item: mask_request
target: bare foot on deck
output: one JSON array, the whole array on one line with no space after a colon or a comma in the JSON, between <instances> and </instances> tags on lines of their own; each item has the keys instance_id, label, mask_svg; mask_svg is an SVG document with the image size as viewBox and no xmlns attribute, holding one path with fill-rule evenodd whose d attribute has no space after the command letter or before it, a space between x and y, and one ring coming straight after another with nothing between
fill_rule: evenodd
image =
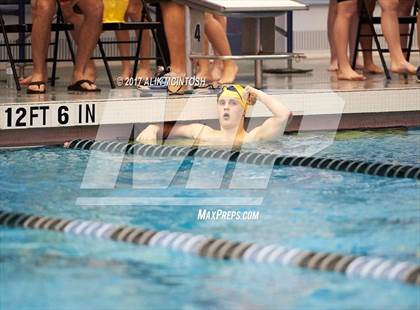
<instances>
[{"instance_id":1,"label":"bare foot on deck","mask_svg":"<svg viewBox=\"0 0 420 310\"><path fill-rule=\"evenodd\" d=\"M333 72L339 71L338 70L338 64L337 59L331 59L330 62L330 64L328 68L328 71Z\"/></svg>"},{"instance_id":2,"label":"bare foot on deck","mask_svg":"<svg viewBox=\"0 0 420 310\"><path fill-rule=\"evenodd\" d=\"M358 73L350 68L347 69L339 69L337 72L337 76L338 80L359 81L363 81L366 80L366 77Z\"/></svg>"},{"instance_id":3,"label":"bare foot on deck","mask_svg":"<svg viewBox=\"0 0 420 310\"><path fill-rule=\"evenodd\" d=\"M29 75L29 76L22 78L19 79L19 84L23 86L26 85L28 85L32 80L32 75Z\"/></svg>"},{"instance_id":4,"label":"bare foot on deck","mask_svg":"<svg viewBox=\"0 0 420 310\"><path fill-rule=\"evenodd\" d=\"M221 61L217 60L215 60L213 64L212 69L210 73L210 77L212 81L217 81L221 79L222 78L223 68L223 64Z\"/></svg>"},{"instance_id":5,"label":"bare foot on deck","mask_svg":"<svg viewBox=\"0 0 420 310\"><path fill-rule=\"evenodd\" d=\"M238 66L233 62L226 62L224 65L223 73L222 76L218 82L220 84L227 84L234 83L238 70Z\"/></svg>"},{"instance_id":6,"label":"bare foot on deck","mask_svg":"<svg viewBox=\"0 0 420 310\"><path fill-rule=\"evenodd\" d=\"M92 60L90 60L87 65L84 74L85 78L91 81L95 82L97 77L96 71L96 67L94 61Z\"/></svg>"},{"instance_id":7,"label":"bare foot on deck","mask_svg":"<svg viewBox=\"0 0 420 310\"><path fill-rule=\"evenodd\" d=\"M38 93L46 92L45 91L46 87L45 82L46 84L46 78L42 75L38 74L34 74L26 78L25 79L27 84L22 84L21 82L21 85L28 85L27 89L30 91L34 91ZM39 85L35 84L29 85L33 82L44 82L44 83Z\"/></svg>"},{"instance_id":8,"label":"bare foot on deck","mask_svg":"<svg viewBox=\"0 0 420 310\"><path fill-rule=\"evenodd\" d=\"M204 87L202 88L206 88L210 85L214 85L212 84L216 82L214 81L213 81L210 75L211 74L203 75L202 73L198 72L197 73L195 76L196 79L200 81L204 81L203 84L199 84L203 86L196 86L199 88Z\"/></svg>"},{"instance_id":9,"label":"bare foot on deck","mask_svg":"<svg viewBox=\"0 0 420 310\"><path fill-rule=\"evenodd\" d=\"M131 72L130 68L127 69L123 68L123 70L121 72L120 77L122 77L124 81L130 78L131 76Z\"/></svg>"},{"instance_id":10,"label":"bare foot on deck","mask_svg":"<svg viewBox=\"0 0 420 310\"><path fill-rule=\"evenodd\" d=\"M153 76L153 74L149 67L147 70L146 68L141 68L137 71L136 76L137 78L146 79L151 79Z\"/></svg>"},{"instance_id":11,"label":"bare foot on deck","mask_svg":"<svg viewBox=\"0 0 420 310\"><path fill-rule=\"evenodd\" d=\"M365 66L361 63L358 61L356 61L355 69L358 70L362 70L362 72L365 68Z\"/></svg>"},{"instance_id":12,"label":"bare foot on deck","mask_svg":"<svg viewBox=\"0 0 420 310\"><path fill-rule=\"evenodd\" d=\"M369 63L364 66L364 72L371 74L381 74L385 71L382 68L373 63Z\"/></svg>"},{"instance_id":13,"label":"bare foot on deck","mask_svg":"<svg viewBox=\"0 0 420 310\"><path fill-rule=\"evenodd\" d=\"M210 71L207 69L203 69L199 68L199 69L195 75L195 77L199 79L204 78L207 82L211 82L213 81L212 78Z\"/></svg>"},{"instance_id":14,"label":"bare foot on deck","mask_svg":"<svg viewBox=\"0 0 420 310\"><path fill-rule=\"evenodd\" d=\"M408 62L406 61L405 61L401 63L391 63L391 71L395 73L402 74L416 75L417 68Z\"/></svg>"}]
</instances>

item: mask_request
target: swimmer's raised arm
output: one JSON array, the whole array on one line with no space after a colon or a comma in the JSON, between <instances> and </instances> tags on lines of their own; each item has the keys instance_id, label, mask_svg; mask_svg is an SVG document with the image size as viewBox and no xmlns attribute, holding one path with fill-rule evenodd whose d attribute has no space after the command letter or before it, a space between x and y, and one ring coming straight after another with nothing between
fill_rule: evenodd
<instances>
[{"instance_id":1,"label":"swimmer's raised arm","mask_svg":"<svg viewBox=\"0 0 420 310\"><path fill-rule=\"evenodd\" d=\"M171 138L176 137L180 137L192 139L197 139L202 131L206 126L202 124L194 123L195 124L179 125L174 125L170 131L169 135ZM147 144L157 144L158 137L162 136L163 129L163 125L157 124L152 124L148 126L140 133L136 139L136 142Z\"/></svg>"},{"instance_id":2,"label":"swimmer's raised arm","mask_svg":"<svg viewBox=\"0 0 420 310\"><path fill-rule=\"evenodd\" d=\"M257 140L271 140L276 138L282 135L287 125L292 118L292 112L284 105L275 99L271 96L261 91L251 87L247 86L245 89L245 94L246 98L250 95L256 97L258 101L264 104L273 114L273 116L264 121L262 125L257 127L250 132L250 135L254 137L256 141Z\"/></svg>"}]
</instances>

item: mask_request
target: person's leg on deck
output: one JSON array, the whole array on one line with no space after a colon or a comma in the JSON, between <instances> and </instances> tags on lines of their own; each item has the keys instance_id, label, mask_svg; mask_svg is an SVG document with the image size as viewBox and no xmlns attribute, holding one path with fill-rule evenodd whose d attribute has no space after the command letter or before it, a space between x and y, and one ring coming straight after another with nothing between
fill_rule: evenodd
<instances>
[{"instance_id":1,"label":"person's leg on deck","mask_svg":"<svg viewBox=\"0 0 420 310\"><path fill-rule=\"evenodd\" d=\"M140 22L141 20L143 7L141 2L137 0L130 0L125 16L125 21ZM150 46L151 42L149 29L142 32L142 43L140 47L140 57L150 57ZM139 63L139 67L136 74L136 77L141 78L148 78L152 77L152 73L150 67L150 60L141 60ZM131 77L132 72L131 62L127 60L122 61L122 67L123 65L121 76L125 79ZM130 41L130 34L128 30L124 31L116 31L115 33L118 41ZM130 45L127 43L119 43L118 46L121 56L130 56ZM137 36L140 34L137 32Z\"/></svg>"},{"instance_id":2,"label":"person's leg on deck","mask_svg":"<svg viewBox=\"0 0 420 310\"><path fill-rule=\"evenodd\" d=\"M218 81L221 79L223 72L223 68L224 66L223 61L219 60L215 60L212 65L211 74L211 76L214 81ZM213 15L213 16L220 24L224 30L224 32L227 36L227 18L224 16L217 15ZM214 51L216 55L217 55L217 51Z\"/></svg>"},{"instance_id":3,"label":"person's leg on deck","mask_svg":"<svg viewBox=\"0 0 420 310\"><path fill-rule=\"evenodd\" d=\"M208 81L213 81L213 80L210 73L210 63L208 59L199 59L198 62L198 70L196 73L196 77L199 78L204 78ZM203 36L203 47L202 45L204 55L209 55L209 42L206 36Z\"/></svg>"},{"instance_id":4,"label":"person's leg on deck","mask_svg":"<svg viewBox=\"0 0 420 310\"><path fill-rule=\"evenodd\" d=\"M176 75L183 76L186 74L186 59L185 36L185 10L184 6L183 6L171 1L165 1L160 3L164 25L164 29L168 44L169 51L171 62L170 66L171 68L171 72Z\"/></svg>"},{"instance_id":5,"label":"person's leg on deck","mask_svg":"<svg viewBox=\"0 0 420 310\"><path fill-rule=\"evenodd\" d=\"M364 49L363 54L363 60L364 68L363 68L366 73L375 74L379 74L383 73L383 69L375 64L373 59L373 55L371 50L373 45L373 38L369 36L370 37L360 37L360 43L363 49ZM368 0L368 10L372 15L375 8L376 0ZM361 30L361 34L372 34L370 27L366 24L363 24Z\"/></svg>"},{"instance_id":6,"label":"person's leg on deck","mask_svg":"<svg viewBox=\"0 0 420 310\"><path fill-rule=\"evenodd\" d=\"M204 18L205 20L205 29L206 35L213 47L217 55L226 56L231 56L231 51L228 39L227 38L226 31L222 24L211 14L206 13ZM237 72L238 68L236 64L233 60L223 60L223 72L221 77L218 82L221 84L233 83L236 77Z\"/></svg>"},{"instance_id":7,"label":"person's leg on deck","mask_svg":"<svg viewBox=\"0 0 420 310\"><path fill-rule=\"evenodd\" d=\"M75 13L73 9L74 4L70 1L60 3L62 12L65 22L69 23L74 25L74 29L71 34L75 42L79 42L80 33L81 27L84 21L84 15ZM89 58L85 71L85 78L94 82L95 82L97 77L95 64L93 60Z\"/></svg>"},{"instance_id":8,"label":"person's leg on deck","mask_svg":"<svg viewBox=\"0 0 420 310\"><path fill-rule=\"evenodd\" d=\"M398 15L401 16L409 16L413 13L412 12L414 6L415 0L400 0L399 3ZM409 32L409 28L410 30L409 24L400 24L401 43L402 49L407 48L408 37L407 35ZM405 52L402 53L406 56L408 54Z\"/></svg>"},{"instance_id":9,"label":"person's leg on deck","mask_svg":"<svg viewBox=\"0 0 420 310\"><path fill-rule=\"evenodd\" d=\"M357 30L359 19L359 18L358 13L354 14L351 22L349 40L349 59L352 60L352 57L356 49L355 41L356 41ZM358 70L364 70L364 66L359 60L358 56L357 55L355 68Z\"/></svg>"},{"instance_id":10,"label":"person's leg on deck","mask_svg":"<svg viewBox=\"0 0 420 310\"><path fill-rule=\"evenodd\" d=\"M54 0L31 0L32 14L32 23L33 23L31 36L32 48L33 68L32 75L30 79L33 82L42 82L46 83L48 78L47 73L46 57L47 58L51 34L51 25L56 7ZM45 91L45 85L29 85L27 90L38 91Z\"/></svg>"},{"instance_id":11,"label":"person's leg on deck","mask_svg":"<svg viewBox=\"0 0 420 310\"><path fill-rule=\"evenodd\" d=\"M406 60L402 51L400 34L399 27L398 16L398 12L399 0L378 0L382 10L381 21L382 31L387 42L389 49L391 60L391 71L395 73L406 74L415 74L417 68L411 64Z\"/></svg>"},{"instance_id":12,"label":"person's leg on deck","mask_svg":"<svg viewBox=\"0 0 420 310\"><path fill-rule=\"evenodd\" d=\"M338 71L337 55L335 46L334 41L334 25L337 13L337 1L335 0L330 0L329 4L328 13L327 28L329 47L330 45L330 64L328 70L329 71Z\"/></svg>"},{"instance_id":13,"label":"person's leg on deck","mask_svg":"<svg viewBox=\"0 0 420 310\"><path fill-rule=\"evenodd\" d=\"M83 22L80 26L76 56L76 60L73 72L72 83L73 84L81 80L89 80L86 70L94 49L98 41L102 28L103 4L101 0L78 0L77 4L81 10L84 16ZM96 89L96 84L86 83L81 84L81 87L87 90L91 90Z\"/></svg>"},{"instance_id":14,"label":"person's leg on deck","mask_svg":"<svg viewBox=\"0 0 420 310\"><path fill-rule=\"evenodd\" d=\"M334 43L337 51L338 69L337 75L338 79L343 80L363 80L366 78L353 70L350 64L347 49L349 42L349 31L352 20L357 11L357 0L349 0L347 1L339 1L337 4L337 16L334 25Z\"/></svg>"}]
</instances>

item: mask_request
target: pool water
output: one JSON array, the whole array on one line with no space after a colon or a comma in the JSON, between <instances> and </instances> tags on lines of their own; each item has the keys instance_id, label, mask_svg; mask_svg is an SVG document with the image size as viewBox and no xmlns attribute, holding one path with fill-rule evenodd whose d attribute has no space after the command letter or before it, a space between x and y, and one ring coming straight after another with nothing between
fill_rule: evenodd
<instances>
[{"instance_id":1,"label":"pool water","mask_svg":"<svg viewBox=\"0 0 420 310\"><path fill-rule=\"evenodd\" d=\"M200 182L204 187L214 172L225 168L222 161L201 159L196 161L205 177L194 179L195 189L185 185L194 177L186 169L182 170L170 187L164 190L153 188L146 189L133 187L133 171L143 171L136 177L153 185L164 184L166 172L178 163L175 159L125 157L116 185L110 189L86 189L81 187L91 152L50 147L0 151L0 206L2 210L70 218L77 218L163 230L180 231L260 244L276 244L310 250L374 256L420 263L420 189L418 181L407 179L395 179L299 167L283 167L273 171L266 188L251 187L265 172L265 168L249 165L239 171L239 189L212 189L200 188ZM349 278L343 275L275 265L211 260L165 249L137 246L43 231L33 231L0 227L0 309L108 309L173 308L196 309L200 308L237 309L420 309L420 290L415 286L380 280ZM333 144L315 155L319 156L420 165L420 130L388 130L339 133ZM197 221L198 205L145 204L111 205L106 203L85 205L79 203L80 197L148 198L153 197L173 197L188 202L190 197L213 197L228 201L237 197L264 197L260 206L228 207L233 210L259 210L260 218L255 221ZM249 146L261 152L299 153L327 138L326 132L300 136L286 136L280 141ZM102 153L102 167L116 160L115 154ZM222 206L204 206L208 209L218 209Z\"/></svg>"}]
</instances>

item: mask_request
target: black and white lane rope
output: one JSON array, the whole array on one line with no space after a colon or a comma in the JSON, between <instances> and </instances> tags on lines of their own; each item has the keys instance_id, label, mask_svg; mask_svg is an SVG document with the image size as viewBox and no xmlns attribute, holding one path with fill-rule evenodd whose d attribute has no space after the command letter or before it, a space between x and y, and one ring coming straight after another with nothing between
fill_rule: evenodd
<instances>
[{"instance_id":1,"label":"black and white lane rope","mask_svg":"<svg viewBox=\"0 0 420 310\"><path fill-rule=\"evenodd\" d=\"M298 166L349 172L366 174L385 177L407 178L420 180L420 166L415 166L384 163L378 163L362 161L315 157L284 156L275 154L252 152L245 152L197 147L184 147L164 145L155 145L133 144L106 140L100 141L81 139L71 141L67 147L73 149L98 150L108 152L116 152L151 157L195 157L221 159L237 162L261 165L267 165L275 167L283 166Z\"/></svg>"},{"instance_id":2,"label":"black and white lane rope","mask_svg":"<svg viewBox=\"0 0 420 310\"><path fill-rule=\"evenodd\" d=\"M0 226L16 227L40 230L47 230L76 235L93 237L99 239L149 246L157 246L190 253L209 258L228 260L240 260L248 262L280 264L324 271L333 271L352 276L399 281L420 286L420 265L407 262L399 262L376 257L360 256L351 256L338 254L307 251L295 248L288 248L277 245L260 245L253 243L236 242L222 239L216 239L202 235L193 235L188 233L164 231L157 231L134 227L108 224L100 222L74 219L74 220L65 219L10 212L0 211Z\"/></svg>"}]
</instances>

